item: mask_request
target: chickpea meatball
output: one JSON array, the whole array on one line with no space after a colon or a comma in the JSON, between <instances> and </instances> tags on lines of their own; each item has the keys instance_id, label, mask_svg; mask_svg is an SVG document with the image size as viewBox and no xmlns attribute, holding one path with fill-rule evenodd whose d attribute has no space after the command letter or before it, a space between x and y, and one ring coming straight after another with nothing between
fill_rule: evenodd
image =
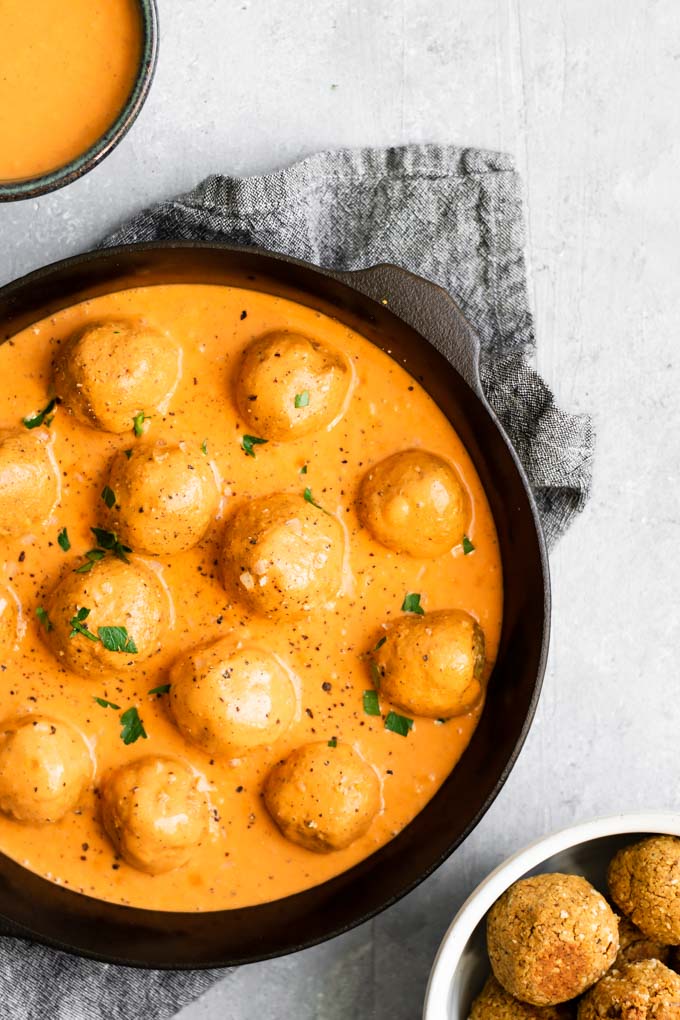
<instances>
[{"instance_id":1,"label":"chickpea meatball","mask_svg":"<svg viewBox=\"0 0 680 1020\"><path fill-rule=\"evenodd\" d=\"M174 870L186 864L206 833L209 809L205 795L199 788L199 779L185 763L169 757L149 756L130 762L108 776L102 786L102 818L105 830L119 853L132 867L153 875Z\"/></svg>"},{"instance_id":2,"label":"chickpea meatball","mask_svg":"<svg viewBox=\"0 0 680 1020\"><path fill-rule=\"evenodd\" d=\"M236 511L227 525L221 557L223 579L226 588L258 612L267 615L285 614L292 616L322 608L339 594L342 583L344 535L341 525L336 518L306 501L302 496L280 493L251 500Z\"/></svg>"},{"instance_id":3,"label":"chickpea meatball","mask_svg":"<svg viewBox=\"0 0 680 1020\"><path fill-rule=\"evenodd\" d=\"M287 730L296 712L296 693L289 675L279 661L265 650L249 645L239 646L232 638L225 638L205 648L195 649L175 663L171 670L170 708L179 729L188 740L214 755L232 757L260 745L272 744Z\"/></svg>"},{"instance_id":4,"label":"chickpea meatball","mask_svg":"<svg viewBox=\"0 0 680 1020\"><path fill-rule=\"evenodd\" d=\"M68 723L47 717L35 715L8 720L0 726L0 811L23 823L39 825L57 822L77 805L93 777L93 763L89 749L82 736Z\"/></svg>"},{"instance_id":5,"label":"chickpea meatball","mask_svg":"<svg viewBox=\"0 0 680 1020\"><path fill-rule=\"evenodd\" d=\"M487 948L494 975L505 990L519 1000L538 1006L549 1006L568 1001L585 991L610 968L617 955L619 944L617 919L604 898L583 877L563 874L542 874L518 881L506 891L492 907L487 919Z\"/></svg>"},{"instance_id":6,"label":"chickpea meatball","mask_svg":"<svg viewBox=\"0 0 680 1020\"><path fill-rule=\"evenodd\" d=\"M351 381L349 366L344 356L325 343L293 332L275 331L255 340L245 349L236 382L236 401L247 431L272 441L283 442L296 439L327 426L341 413Z\"/></svg>"},{"instance_id":7,"label":"chickpea meatball","mask_svg":"<svg viewBox=\"0 0 680 1020\"><path fill-rule=\"evenodd\" d=\"M407 615L388 627L383 640L373 653L381 694L393 704L417 716L448 718L464 714L475 708L483 698L485 685L484 677L485 657L483 632L475 619L463 610L440 610L421 615Z\"/></svg>"},{"instance_id":8,"label":"chickpea meatball","mask_svg":"<svg viewBox=\"0 0 680 1020\"><path fill-rule=\"evenodd\" d=\"M89 325L71 337L60 352L55 365L55 388L68 410L85 424L108 432L117 433L132 431L134 419L137 415L164 411L175 390L181 372L181 351L176 341L156 328L140 320L110 320Z\"/></svg>"},{"instance_id":9,"label":"chickpea meatball","mask_svg":"<svg viewBox=\"0 0 680 1020\"><path fill-rule=\"evenodd\" d=\"M0 586L0 653L9 654L17 645L19 637L19 617L16 600L8 590Z\"/></svg>"},{"instance_id":10,"label":"chickpea meatball","mask_svg":"<svg viewBox=\"0 0 680 1020\"><path fill-rule=\"evenodd\" d=\"M539 1007L518 1001L505 991L492 975L488 979L480 995L475 999L468 1020L566 1020L573 1015L571 1009L562 1005Z\"/></svg>"},{"instance_id":11,"label":"chickpea meatball","mask_svg":"<svg viewBox=\"0 0 680 1020\"><path fill-rule=\"evenodd\" d=\"M331 748L326 741L305 745L295 750L283 761L274 766L265 781L264 800L269 813L285 838L311 851L323 853L344 849L367 832L380 807L380 784L374 771L349 745L340 743Z\"/></svg>"},{"instance_id":12,"label":"chickpea meatball","mask_svg":"<svg viewBox=\"0 0 680 1020\"><path fill-rule=\"evenodd\" d=\"M610 971L582 999L578 1008L578 1020L610 1020L615 1017L621 1020L676 1020L680 1013L680 977L657 960L645 960Z\"/></svg>"},{"instance_id":13,"label":"chickpea meatball","mask_svg":"<svg viewBox=\"0 0 680 1020\"><path fill-rule=\"evenodd\" d=\"M121 450L112 461L109 485L116 497L116 503L109 513L110 526L124 542L136 551L154 554L173 554L189 549L203 538L218 510L220 494L210 463L194 443L169 444L162 442L136 444L129 457Z\"/></svg>"},{"instance_id":14,"label":"chickpea meatball","mask_svg":"<svg viewBox=\"0 0 680 1020\"><path fill-rule=\"evenodd\" d=\"M57 470L47 431L42 429L35 431L13 432L0 434L0 536L20 536L45 523L52 513L59 497L59 482Z\"/></svg>"},{"instance_id":15,"label":"chickpea meatball","mask_svg":"<svg viewBox=\"0 0 680 1020\"><path fill-rule=\"evenodd\" d=\"M618 908L647 936L663 944L680 945L680 838L672 836L655 836L624 848L615 855L609 866L608 881L611 897Z\"/></svg>"},{"instance_id":16,"label":"chickpea meatball","mask_svg":"<svg viewBox=\"0 0 680 1020\"><path fill-rule=\"evenodd\" d=\"M665 964L669 964L672 959L672 948L647 937L627 917L619 917L619 953L613 967L620 969L627 964L648 959L656 959Z\"/></svg>"},{"instance_id":17,"label":"chickpea meatball","mask_svg":"<svg viewBox=\"0 0 680 1020\"><path fill-rule=\"evenodd\" d=\"M443 555L462 542L470 519L469 499L457 472L448 462L438 455L417 448L396 453L373 466L363 478L359 493L358 510L361 521L376 540L389 549L418 558L433 558Z\"/></svg>"},{"instance_id":18,"label":"chickpea meatball","mask_svg":"<svg viewBox=\"0 0 680 1020\"><path fill-rule=\"evenodd\" d=\"M42 630L44 638L55 655L65 668L85 677L97 677L102 673L127 673L159 651L165 622L166 595L158 578L152 570L138 561L127 563L110 555L101 560L87 573L77 573L72 570L66 574L48 598L45 606L52 628ZM122 647L120 651L110 649L111 638L115 638Z\"/></svg>"}]
</instances>

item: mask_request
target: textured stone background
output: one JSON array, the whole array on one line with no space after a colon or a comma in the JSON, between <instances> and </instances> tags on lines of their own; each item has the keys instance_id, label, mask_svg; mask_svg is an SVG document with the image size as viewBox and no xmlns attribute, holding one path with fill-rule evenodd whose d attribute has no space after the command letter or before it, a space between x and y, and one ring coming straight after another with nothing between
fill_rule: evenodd
<instances>
[{"instance_id":1,"label":"textured stone background","mask_svg":"<svg viewBox=\"0 0 680 1020\"><path fill-rule=\"evenodd\" d=\"M506 855L545 831L602 813L676 805L679 773L676 651L680 645L680 481L680 371L676 340L680 326L680 173L680 4L675 0L256 0L161 0L162 56L150 100L128 138L104 165L67 190L31 203L0 207L0 281L91 245L125 216L146 203L189 187L210 171L248 174L274 168L324 147L434 140L511 150L524 174L539 367L565 406L594 412L599 436L594 499L553 557L554 625L551 661L538 717L521 758L498 801L460 852L419 890L374 922L330 944L293 957L240 970L180 1015L183 1020L342 1020L412 1020L418 1015L431 959L452 914L477 881Z\"/></svg>"}]
</instances>

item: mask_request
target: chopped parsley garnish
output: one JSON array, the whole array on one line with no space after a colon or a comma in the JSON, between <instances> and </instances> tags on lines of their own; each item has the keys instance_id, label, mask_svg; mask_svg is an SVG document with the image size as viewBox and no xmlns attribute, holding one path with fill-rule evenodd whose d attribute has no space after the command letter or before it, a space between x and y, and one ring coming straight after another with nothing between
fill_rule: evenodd
<instances>
[{"instance_id":1,"label":"chopped parsley garnish","mask_svg":"<svg viewBox=\"0 0 680 1020\"><path fill-rule=\"evenodd\" d=\"M295 395L294 405L296 409L304 408L308 406L310 401L309 390L305 390L300 393Z\"/></svg>"},{"instance_id":2,"label":"chopped parsley garnish","mask_svg":"<svg viewBox=\"0 0 680 1020\"><path fill-rule=\"evenodd\" d=\"M121 714L120 721L123 726L120 736L124 743L127 745L134 743L140 738L147 739L147 734L145 730L143 722L136 707L131 707Z\"/></svg>"},{"instance_id":3,"label":"chopped parsley garnish","mask_svg":"<svg viewBox=\"0 0 680 1020\"><path fill-rule=\"evenodd\" d=\"M110 708L119 712L120 706L106 699L94 696L94 700L99 706L103 708Z\"/></svg>"},{"instance_id":4,"label":"chopped parsley garnish","mask_svg":"<svg viewBox=\"0 0 680 1020\"><path fill-rule=\"evenodd\" d=\"M413 720L398 714L393 711L389 711L385 719L385 729L402 736L406 737L413 727Z\"/></svg>"},{"instance_id":5,"label":"chopped parsley garnish","mask_svg":"<svg viewBox=\"0 0 680 1020\"><path fill-rule=\"evenodd\" d=\"M46 610L40 606L36 608L36 616L41 625L44 627L46 632L50 632L53 628L53 625Z\"/></svg>"},{"instance_id":6,"label":"chopped parsley garnish","mask_svg":"<svg viewBox=\"0 0 680 1020\"><path fill-rule=\"evenodd\" d=\"M332 737L328 742L328 746L332 748L336 748L338 743L337 738L338 737Z\"/></svg>"},{"instance_id":7,"label":"chopped parsley garnish","mask_svg":"<svg viewBox=\"0 0 680 1020\"><path fill-rule=\"evenodd\" d=\"M420 603L421 597L420 593L410 593L405 596L401 608L402 612L407 612L424 615L424 610Z\"/></svg>"},{"instance_id":8,"label":"chopped parsley garnish","mask_svg":"<svg viewBox=\"0 0 680 1020\"><path fill-rule=\"evenodd\" d=\"M60 547L64 552L68 552L71 548L71 543L68 534L66 526L60 532L58 536L58 543Z\"/></svg>"},{"instance_id":9,"label":"chopped parsley garnish","mask_svg":"<svg viewBox=\"0 0 680 1020\"><path fill-rule=\"evenodd\" d=\"M163 695L169 692L171 686L168 682L167 684L160 685L148 691L148 695Z\"/></svg>"},{"instance_id":10,"label":"chopped parsley garnish","mask_svg":"<svg viewBox=\"0 0 680 1020\"><path fill-rule=\"evenodd\" d=\"M112 509L116 503L116 497L114 492L107 484L103 489L101 493L101 498L104 502L108 509Z\"/></svg>"},{"instance_id":11,"label":"chopped parsley garnish","mask_svg":"<svg viewBox=\"0 0 680 1020\"><path fill-rule=\"evenodd\" d=\"M468 537L469 536L465 535L462 542L463 552L465 556L475 551L475 547Z\"/></svg>"},{"instance_id":12,"label":"chopped parsley garnish","mask_svg":"<svg viewBox=\"0 0 680 1020\"><path fill-rule=\"evenodd\" d=\"M378 651L386 642L387 640L387 636L383 635L378 641L374 648L374 651Z\"/></svg>"},{"instance_id":13,"label":"chopped parsley garnish","mask_svg":"<svg viewBox=\"0 0 680 1020\"><path fill-rule=\"evenodd\" d=\"M133 451L132 449L127 449L123 451L125 456L128 460L131 458Z\"/></svg>"},{"instance_id":14,"label":"chopped parsley garnish","mask_svg":"<svg viewBox=\"0 0 680 1020\"><path fill-rule=\"evenodd\" d=\"M371 680L376 690L379 690L380 688L382 678L379 667L375 661L371 660L370 664L370 668Z\"/></svg>"},{"instance_id":15,"label":"chopped parsley garnish","mask_svg":"<svg viewBox=\"0 0 680 1020\"><path fill-rule=\"evenodd\" d=\"M306 475L308 472L308 465L304 464L300 469L299 473L302 475Z\"/></svg>"},{"instance_id":16,"label":"chopped parsley garnish","mask_svg":"<svg viewBox=\"0 0 680 1020\"><path fill-rule=\"evenodd\" d=\"M208 450L208 442L205 438L201 445L201 450L203 454L207 456Z\"/></svg>"},{"instance_id":17,"label":"chopped parsley garnish","mask_svg":"<svg viewBox=\"0 0 680 1020\"><path fill-rule=\"evenodd\" d=\"M143 434L143 426L146 420L150 420L150 416L147 416L143 411L134 416L133 421L133 430L136 437L141 437Z\"/></svg>"},{"instance_id":18,"label":"chopped parsley garnish","mask_svg":"<svg viewBox=\"0 0 680 1020\"><path fill-rule=\"evenodd\" d=\"M73 638L80 634L93 642L97 642L100 640L98 636L89 631L85 622L89 616L91 611L89 608L80 608L74 617L69 621L72 628L69 638Z\"/></svg>"},{"instance_id":19,"label":"chopped parsley garnish","mask_svg":"<svg viewBox=\"0 0 680 1020\"><path fill-rule=\"evenodd\" d=\"M85 554L86 560L81 566L75 569L74 572L79 573L87 573L94 567L95 563L102 559L107 553L102 549L97 548L89 551Z\"/></svg>"},{"instance_id":20,"label":"chopped parsley garnish","mask_svg":"<svg viewBox=\"0 0 680 1020\"><path fill-rule=\"evenodd\" d=\"M307 487L304 491L303 495L305 500L316 508L325 513L330 514L330 512L326 510L315 501L312 494L311 488Z\"/></svg>"},{"instance_id":21,"label":"chopped parsley garnish","mask_svg":"<svg viewBox=\"0 0 680 1020\"><path fill-rule=\"evenodd\" d=\"M131 548L120 542L115 532L111 532L94 526L91 530L97 543L98 549L91 552L98 551L110 552L116 557L127 563L129 561L126 554L132 552Z\"/></svg>"},{"instance_id":22,"label":"chopped parsley garnish","mask_svg":"<svg viewBox=\"0 0 680 1020\"><path fill-rule=\"evenodd\" d=\"M380 716L380 711L379 700L378 693L374 690L368 690L363 692L363 707L365 714L373 716Z\"/></svg>"},{"instance_id":23,"label":"chopped parsley garnish","mask_svg":"<svg viewBox=\"0 0 680 1020\"><path fill-rule=\"evenodd\" d=\"M241 441L242 448L246 455L255 458L256 455L253 446L266 444L269 441L263 438L250 435L243 435Z\"/></svg>"},{"instance_id":24,"label":"chopped parsley garnish","mask_svg":"<svg viewBox=\"0 0 680 1020\"><path fill-rule=\"evenodd\" d=\"M128 634L126 627L118 626L106 626L98 628L98 636L102 644L108 651L133 654L138 654L138 650L134 641Z\"/></svg>"},{"instance_id":25,"label":"chopped parsley garnish","mask_svg":"<svg viewBox=\"0 0 680 1020\"><path fill-rule=\"evenodd\" d=\"M58 402L56 396L39 412L33 415L28 416L22 419L24 426L30 430L43 426L49 427L53 420L53 413Z\"/></svg>"}]
</instances>

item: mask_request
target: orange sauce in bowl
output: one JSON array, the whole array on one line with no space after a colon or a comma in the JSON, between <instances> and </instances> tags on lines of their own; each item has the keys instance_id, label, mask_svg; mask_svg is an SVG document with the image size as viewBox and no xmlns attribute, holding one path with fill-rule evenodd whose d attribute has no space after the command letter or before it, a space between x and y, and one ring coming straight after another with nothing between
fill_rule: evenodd
<instances>
[{"instance_id":1,"label":"orange sauce in bowl","mask_svg":"<svg viewBox=\"0 0 680 1020\"><path fill-rule=\"evenodd\" d=\"M264 293L220 286L170 285L136 289L104 296L56 313L0 346L0 376L13 382L0 390L0 430L21 428L21 419L47 404L53 359L69 336L89 322L139 316L172 333L182 346L182 375L167 412L146 422L147 438L202 443L223 482L224 512L201 543L186 552L143 559L161 572L174 612L161 652L135 673L82 679L60 667L43 640L36 611L61 575L77 567L92 544L91 526L101 523L102 494L112 456L139 441L133 432L114 436L83 425L59 406L49 429L61 476L61 498L48 522L20 538L0 538L0 583L22 606L17 647L1 657L0 720L36 712L71 722L87 739L96 763L96 779L78 809L50 826L35 827L0 814L0 850L34 871L73 890L106 900L154 909L204 911L252 905L301 891L343 872L387 843L425 806L456 765L477 726L480 708L445 723L419 717L406 737L385 728L383 716L365 714L361 697L372 685L366 653L374 647L383 623L400 618L405 594L419 592L425 611L456 607L474 614L485 632L489 670L496 656L502 623L502 571L495 526L482 485L459 437L432 399L400 365L347 326L300 304ZM284 623L258 618L226 594L215 565L229 510L245 500L275 492L302 493L307 486L323 507L344 523L348 582L334 609ZM169 716L165 697L149 693L168 681L168 668L179 655L199 644L245 632L288 664L298 680L299 704L296 718L280 742L227 762L187 743ZM240 447L246 428L233 401L234 380L241 353L252 339L279 328L323 339L351 360L354 382L349 403L337 424L292 442L259 446L251 458ZM98 785L110 770L148 754L177 756L202 776L212 809L211 831L185 866L154 877L136 870L118 858L102 827ZM301 744L335 739L351 745L375 770L381 786L381 810L366 833L345 849L319 855L285 840L270 818L262 799L263 781L274 763ZM355 506L359 484L368 468L384 457L418 445L440 455L456 467L470 498L472 513L468 532L475 552L465 556L461 547L435 559L419 560L384 549L360 524ZM138 708L149 738L126 746L121 739L120 713L96 703L95 697ZM57 536L67 526L71 549L63 551Z\"/></svg>"},{"instance_id":2,"label":"orange sauce in bowl","mask_svg":"<svg viewBox=\"0 0 680 1020\"><path fill-rule=\"evenodd\" d=\"M62 167L89 149L113 124L132 91L140 63L142 47L142 25L139 4L133 0L68 0L62 4L52 0L0 0L0 182L29 179Z\"/></svg>"}]
</instances>

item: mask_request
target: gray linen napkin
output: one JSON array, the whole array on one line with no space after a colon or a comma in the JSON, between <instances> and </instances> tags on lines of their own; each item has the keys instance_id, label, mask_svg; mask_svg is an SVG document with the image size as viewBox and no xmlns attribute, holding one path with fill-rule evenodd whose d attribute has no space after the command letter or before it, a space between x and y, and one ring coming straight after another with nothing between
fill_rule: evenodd
<instances>
[{"instance_id":1,"label":"gray linen napkin","mask_svg":"<svg viewBox=\"0 0 680 1020\"><path fill-rule=\"evenodd\" d=\"M386 261L397 263L444 286L457 300L482 339L481 374L487 396L514 443L534 489L549 544L553 543L585 504L591 484L592 434L589 418L561 412L548 388L529 365L535 340L526 286L520 182L510 156L476 150L433 146L410 146L402 148L321 153L278 173L242 180L212 175L191 192L138 214L103 243L110 245L158 240L189 239L257 245L336 269L355 269ZM0 941L0 988L3 1004L0 1015L17 1020L166 1020L227 972L145 972L80 960L53 950L8 939Z\"/></svg>"}]
</instances>

